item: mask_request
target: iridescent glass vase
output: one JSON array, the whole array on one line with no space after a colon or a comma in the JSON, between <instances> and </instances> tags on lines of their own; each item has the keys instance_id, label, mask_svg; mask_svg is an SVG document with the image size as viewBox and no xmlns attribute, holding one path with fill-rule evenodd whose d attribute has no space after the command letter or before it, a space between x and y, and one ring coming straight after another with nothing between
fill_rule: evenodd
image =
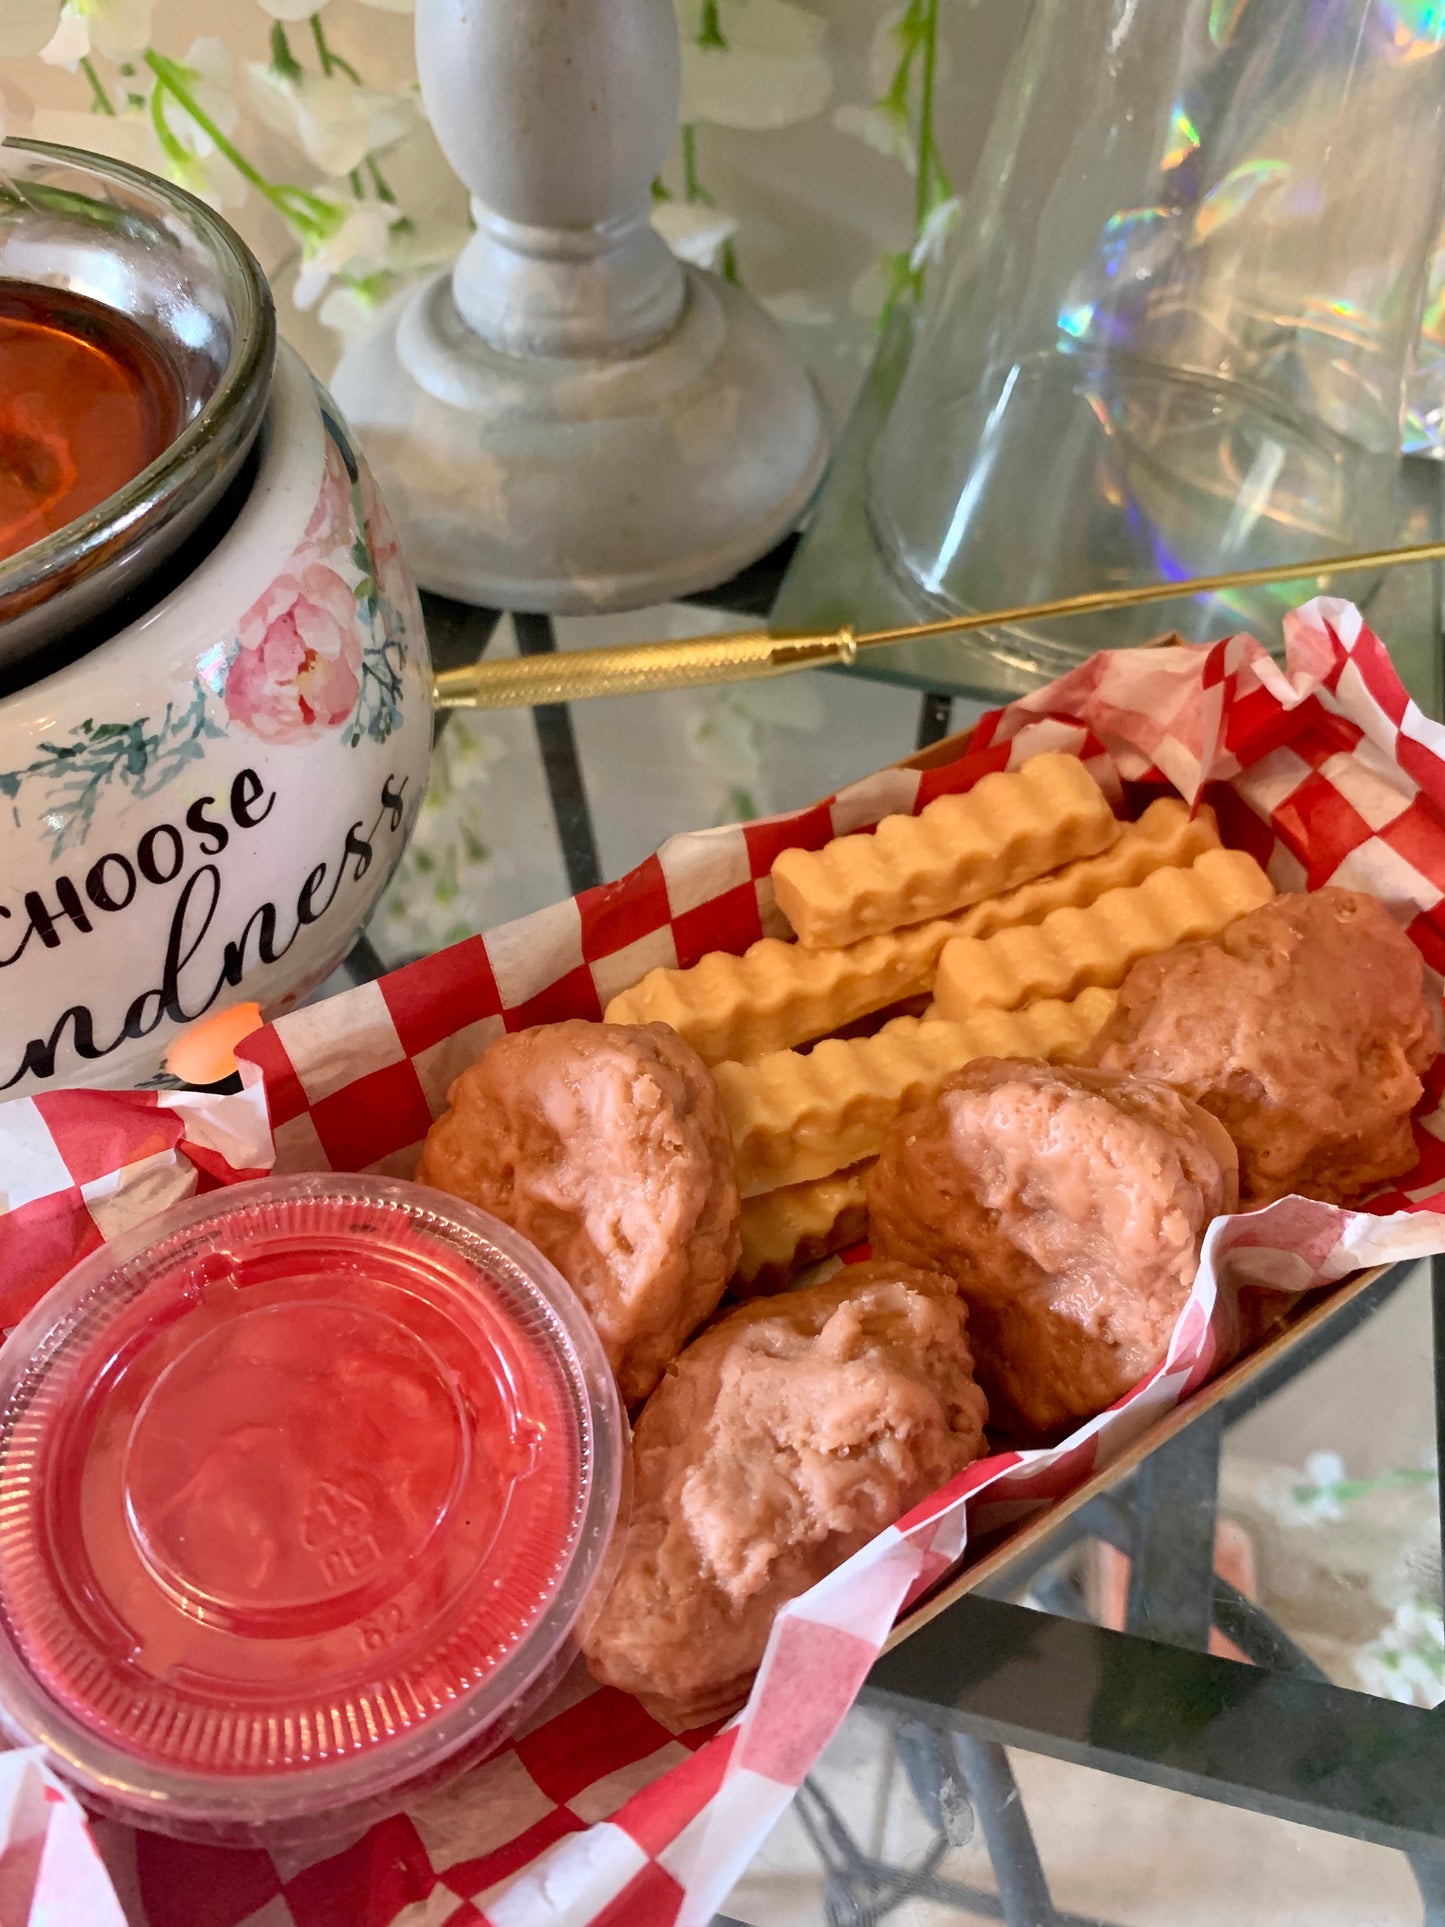
<instances>
[{"instance_id":1,"label":"iridescent glass vase","mask_svg":"<svg viewBox=\"0 0 1445 1927\"><path fill-rule=\"evenodd\" d=\"M1406 403L1445 193L1445 6L1399 0L1039 0L1002 92L953 256L928 308L906 378L871 463L868 510L882 552L924 610L965 612L1112 586L1318 558L1391 541ZM989 634L995 654L1029 669L1054 670L1101 646L1143 641L1160 627L1157 610ZM1176 627L1197 638L1244 627L1275 636L1281 611L1319 586L1311 569L1294 585L1170 605Z\"/></svg>"}]
</instances>

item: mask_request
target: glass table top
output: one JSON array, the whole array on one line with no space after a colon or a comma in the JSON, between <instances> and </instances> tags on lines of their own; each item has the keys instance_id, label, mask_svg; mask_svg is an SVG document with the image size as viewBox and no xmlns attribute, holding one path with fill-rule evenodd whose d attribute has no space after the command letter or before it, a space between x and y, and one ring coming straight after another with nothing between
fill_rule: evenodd
<instances>
[{"instance_id":1,"label":"glass table top","mask_svg":"<svg viewBox=\"0 0 1445 1927\"><path fill-rule=\"evenodd\" d=\"M777 632L832 630L847 622L859 633L933 620L948 612L921 599L886 562L874 537L866 503L869 459L908 361L912 336L902 315L882 338L866 375L811 520L772 609L772 625ZM1187 604L1166 601L1126 618L1104 613L1041 625L1040 633L1061 656L1048 669L1031 668L991 652L980 635L938 636L867 652L854 669L836 672L997 702L1028 692L1094 649L1118 646L1138 629L1151 639L1187 627ZM1405 686L1427 714L1441 713L1442 567L1426 562L1381 572L1339 572L1327 580L1310 578L1266 592L1273 630L1285 610L1321 592L1354 600L1377 632L1387 639ZM1403 547L1437 541L1445 534L1445 465L1418 459L1402 463L1392 541ZM1210 605L1205 635L1253 627L1222 599ZM1254 624L1260 640L1273 648L1280 639ZM1070 585L1081 592L1103 586L1096 580ZM1119 626L1125 619L1135 626L1125 635Z\"/></svg>"}]
</instances>

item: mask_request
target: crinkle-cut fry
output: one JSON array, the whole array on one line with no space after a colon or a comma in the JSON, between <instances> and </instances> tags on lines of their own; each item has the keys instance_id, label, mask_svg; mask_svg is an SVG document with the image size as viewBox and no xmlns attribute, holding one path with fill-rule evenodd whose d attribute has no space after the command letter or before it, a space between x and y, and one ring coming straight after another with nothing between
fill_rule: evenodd
<instances>
[{"instance_id":1,"label":"crinkle-cut fry","mask_svg":"<svg viewBox=\"0 0 1445 1927\"><path fill-rule=\"evenodd\" d=\"M1222 847L1214 814L1207 806L1191 817L1188 805L1178 798L1159 798L1150 804L1136 823L1123 826L1115 842L1098 856L1083 858L996 897L989 898L949 920L955 936L983 938L1004 927L1037 924L1058 908L1085 908L1113 889L1134 888L1159 869L1188 867L1208 850Z\"/></svg>"},{"instance_id":2,"label":"crinkle-cut fry","mask_svg":"<svg viewBox=\"0 0 1445 1927\"><path fill-rule=\"evenodd\" d=\"M729 1288L734 1297L752 1297L784 1290L796 1272L864 1238L867 1228L866 1183L872 1160L822 1178L778 1189L746 1200L741 1213L742 1256Z\"/></svg>"},{"instance_id":3,"label":"crinkle-cut fry","mask_svg":"<svg viewBox=\"0 0 1445 1927\"><path fill-rule=\"evenodd\" d=\"M608 1004L606 1015L609 1022L638 1023L658 1020L674 1027L707 1063L746 1061L819 1037L931 986L938 955L955 930L952 922L937 920L908 929L880 934L846 947L810 950L772 938L760 939L740 957L713 951L688 970L656 969Z\"/></svg>"},{"instance_id":4,"label":"crinkle-cut fry","mask_svg":"<svg viewBox=\"0 0 1445 1927\"><path fill-rule=\"evenodd\" d=\"M782 851L772 868L776 899L803 947L846 945L873 934L950 914L1078 858L1096 855L1116 839L1120 828L1102 791L1079 758L1051 752L1032 757L1015 771L989 773L965 794L938 797L916 816L886 816L872 833L838 837L817 851Z\"/></svg>"},{"instance_id":5,"label":"crinkle-cut fry","mask_svg":"<svg viewBox=\"0 0 1445 1927\"><path fill-rule=\"evenodd\" d=\"M868 937L845 947L812 949L768 937L754 943L741 957L712 951L687 970L657 968L608 1003L606 1020L623 1023L665 1022L680 1033L707 1063L746 1062L832 1033L868 1014L930 989L940 952L953 935L982 936L1015 923L1035 923L1057 908L1091 903L1107 890L1134 885L1161 866L1188 863L1220 842L1211 811L1191 819L1187 806L1177 799L1159 799L1102 854L1077 861L955 915Z\"/></svg>"},{"instance_id":6,"label":"crinkle-cut fry","mask_svg":"<svg viewBox=\"0 0 1445 1927\"><path fill-rule=\"evenodd\" d=\"M1086 908L1055 910L1039 924L1002 930L986 938L957 938L945 946L939 964L934 996L944 1018L962 1021L987 1006L1009 1011L1039 998L1069 998L1091 986L1117 987L1135 961L1185 942L1215 937L1229 924L1276 894L1262 868L1244 852L1220 848L1204 852L1188 869L1158 869L1135 888L1110 891Z\"/></svg>"},{"instance_id":7,"label":"crinkle-cut fry","mask_svg":"<svg viewBox=\"0 0 1445 1927\"><path fill-rule=\"evenodd\" d=\"M745 1198L828 1175L877 1154L890 1121L908 1101L937 1089L955 1069L983 1054L1071 1061L1083 1054L1114 1008L1115 995L1092 989L1071 1003L1044 1001L1012 1013L986 1007L960 1023L899 1017L868 1038L824 1040L807 1053L777 1051L752 1064L722 1063L713 1068L735 1148L740 1189Z\"/></svg>"}]
</instances>

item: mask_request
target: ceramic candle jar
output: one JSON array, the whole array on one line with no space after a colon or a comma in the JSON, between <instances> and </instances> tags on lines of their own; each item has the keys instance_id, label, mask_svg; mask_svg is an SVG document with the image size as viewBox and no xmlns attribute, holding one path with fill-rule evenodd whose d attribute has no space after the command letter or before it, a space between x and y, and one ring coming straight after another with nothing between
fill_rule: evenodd
<instances>
[{"instance_id":1,"label":"ceramic candle jar","mask_svg":"<svg viewBox=\"0 0 1445 1927\"><path fill-rule=\"evenodd\" d=\"M23 651L7 650L7 621L0 623L0 938L0 1095L35 1093L67 1084L129 1084L153 1075L178 1028L228 1004L254 999L268 1016L295 1004L341 961L400 855L424 792L431 739L431 677L418 601L389 520L343 421L294 353L255 354L256 316L228 314L221 276L207 294L232 342L222 369L248 360L258 432L240 449L220 502L167 560L135 564L135 542L118 541L106 562L125 621L104 633L104 573L77 651L67 648L67 623L45 635L28 626ZM67 174L85 169L96 204L158 225L139 258L166 247L166 220L240 244L189 197L111 162L61 155ZM188 453L191 495L211 490L240 437L207 433L204 381L175 446L201 421ZM0 277L45 272L44 250L9 250L0 208ZM69 261L64 285L102 301L113 290ZM7 583L29 551L0 566L0 617ZM132 520L146 531L145 501Z\"/></svg>"}]
</instances>

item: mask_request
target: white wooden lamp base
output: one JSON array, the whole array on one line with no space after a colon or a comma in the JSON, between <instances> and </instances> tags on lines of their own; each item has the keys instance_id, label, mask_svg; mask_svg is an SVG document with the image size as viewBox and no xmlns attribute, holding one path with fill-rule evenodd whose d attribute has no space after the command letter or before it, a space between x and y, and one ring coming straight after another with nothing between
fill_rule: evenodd
<instances>
[{"instance_id":1,"label":"white wooden lamp base","mask_svg":"<svg viewBox=\"0 0 1445 1927\"><path fill-rule=\"evenodd\" d=\"M367 449L421 585L458 599L525 611L576 613L664 601L721 582L771 547L799 517L822 473L827 437L818 397L778 326L734 285L676 262L647 222L651 187L677 119L677 42L672 0L418 0L418 65L426 107L447 157L472 192L477 229L453 271L430 280L345 351L330 387Z\"/></svg>"}]
</instances>

